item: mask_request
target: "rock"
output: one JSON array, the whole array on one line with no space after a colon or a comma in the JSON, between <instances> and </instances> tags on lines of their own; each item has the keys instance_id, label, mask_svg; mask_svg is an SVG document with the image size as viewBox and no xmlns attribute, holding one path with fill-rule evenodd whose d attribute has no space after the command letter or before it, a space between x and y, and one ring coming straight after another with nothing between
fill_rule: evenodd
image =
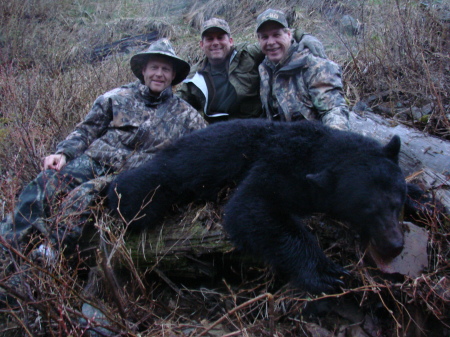
<instances>
[{"instance_id":1,"label":"rock","mask_svg":"<svg viewBox=\"0 0 450 337\"><path fill-rule=\"evenodd\" d=\"M308 332L311 337L332 337L333 335L333 333L318 325L319 324L311 323L306 323L304 327Z\"/></svg>"},{"instance_id":2,"label":"rock","mask_svg":"<svg viewBox=\"0 0 450 337\"><path fill-rule=\"evenodd\" d=\"M398 256L390 260L383 260L371 246L369 249L369 253L380 271L390 274L397 273L415 278L419 277L428 265L428 256L427 252L428 236L428 232L423 228L417 226L411 223L404 223L405 229L405 245L402 253Z\"/></svg>"},{"instance_id":3,"label":"rock","mask_svg":"<svg viewBox=\"0 0 450 337\"><path fill-rule=\"evenodd\" d=\"M87 303L82 304L82 311L83 315L87 317L88 321L84 319L80 320L81 325L87 327L87 325L92 326L88 330L88 337L112 336L116 334L109 330L103 327L102 326L108 326L111 324L107 319L105 315L98 309L94 307ZM91 323L94 321L100 325L102 325L97 327L93 327Z\"/></svg>"},{"instance_id":4,"label":"rock","mask_svg":"<svg viewBox=\"0 0 450 337\"><path fill-rule=\"evenodd\" d=\"M361 26L360 22L356 19L349 15L345 15L341 18L340 22L340 26L342 32L352 36L356 35L360 32Z\"/></svg>"},{"instance_id":5,"label":"rock","mask_svg":"<svg viewBox=\"0 0 450 337\"><path fill-rule=\"evenodd\" d=\"M359 115L361 115L365 113L366 112L372 112L372 110L368 104L364 101L359 101L353 106L352 111Z\"/></svg>"},{"instance_id":6,"label":"rock","mask_svg":"<svg viewBox=\"0 0 450 337\"><path fill-rule=\"evenodd\" d=\"M350 325L348 326L344 326L340 327L337 337L345 337L349 336L356 337L371 337L366 333L365 333L363 329L360 326L356 325Z\"/></svg>"},{"instance_id":7,"label":"rock","mask_svg":"<svg viewBox=\"0 0 450 337\"><path fill-rule=\"evenodd\" d=\"M431 115L434 109L432 105L433 104L428 104L421 107L412 107L411 109L407 109L405 110L410 111L410 115L411 114L414 121L420 121L424 116Z\"/></svg>"}]
</instances>

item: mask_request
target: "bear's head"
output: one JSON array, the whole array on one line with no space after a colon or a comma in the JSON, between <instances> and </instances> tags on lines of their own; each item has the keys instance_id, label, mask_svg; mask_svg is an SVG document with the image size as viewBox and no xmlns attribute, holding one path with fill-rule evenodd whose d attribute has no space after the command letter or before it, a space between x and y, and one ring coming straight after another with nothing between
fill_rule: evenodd
<instances>
[{"instance_id":1,"label":"bear's head","mask_svg":"<svg viewBox=\"0 0 450 337\"><path fill-rule=\"evenodd\" d=\"M324 193L329 192L327 212L332 216L348 222L360 232L364 241L370 241L379 254L387 259L397 256L403 250L404 240L402 228L399 222L399 217L406 198L406 183L402 172L398 164L398 156L400 149L400 140L398 136L394 136L386 146L374 149L370 148L365 151L358 151L334 166L319 173L307 175L307 179Z\"/></svg>"}]
</instances>

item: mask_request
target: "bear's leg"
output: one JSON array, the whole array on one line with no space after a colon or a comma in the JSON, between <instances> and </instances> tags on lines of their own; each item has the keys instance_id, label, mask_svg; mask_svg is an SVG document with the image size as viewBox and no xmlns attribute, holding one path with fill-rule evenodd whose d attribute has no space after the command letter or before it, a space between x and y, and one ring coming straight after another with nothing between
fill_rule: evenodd
<instances>
[{"instance_id":1,"label":"bear's leg","mask_svg":"<svg viewBox=\"0 0 450 337\"><path fill-rule=\"evenodd\" d=\"M127 171L120 175L110 184L108 192L108 206L115 214L119 213L129 224L130 230L140 230L152 227L160 222L179 197L179 193L174 193L171 181L173 177L162 168L149 165L146 171L136 169Z\"/></svg>"},{"instance_id":2,"label":"bear's leg","mask_svg":"<svg viewBox=\"0 0 450 337\"><path fill-rule=\"evenodd\" d=\"M274 203L273 196L265 199L264 194L257 192L259 188L243 183L238 188L235 194L226 205L224 227L233 243L241 250L261 258L278 272L288 277L294 285L310 292L317 293L331 291L344 283L338 278L346 271L328 259L319 246L315 238L304 226L300 217L289 213L283 209L283 203Z\"/></svg>"},{"instance_id":3,"label":"bear's leg","mask_svg":"<svg viewBox=\"0 0 450 337\"><path fill-rule=\"evenodd\" d=\"M443 217L447 212L444 205L440 201L436 199L432 192L426 192L421 189L417 184L409 183L407 185L407 197L404 206L404 215L406 219L420 220L420 219L424 220L437 217Z\"/></svg>"}]
</instances>

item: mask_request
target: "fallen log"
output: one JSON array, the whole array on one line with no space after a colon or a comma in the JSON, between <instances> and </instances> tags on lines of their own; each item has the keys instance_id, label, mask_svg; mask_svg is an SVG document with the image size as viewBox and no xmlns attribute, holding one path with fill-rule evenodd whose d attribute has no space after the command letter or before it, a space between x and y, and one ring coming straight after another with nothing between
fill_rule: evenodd
<instances>
[{"instance_id":1,"label":"fallen log","mask_svg":"<svg viewBox=\"0 0 450 337\"><path fill-rule=\"evenodd\" d=\"M387 143L392 136L396 135L400 136L402 143L400 154L399 163L408 181L419 184L423 189L435 195L438 200L450 211L450 142L434 137L391 120L369 112L366 112L361 116L351 112L350 117L351 130L353 131L378 140L383 143Z\"/></svg>"},{"instance_id":2,"label":"fallen log","mask_svg":"<svg viewBox=\"0 0 450 337\"><path fill-rule=\"evenodd\" d=\"M373 113L365 112L362 117L352 112L350 115L350 123L352 131L374 138L383 143L387 143L392 136L396 135L400 136L402 143L400 158L400 165L406 175L408 175L426 168L430 169L440 174L450 174L450 142L429 135L401 124L392 120L387 119Z\"/></svg>"},{"instance_id":3,"label":"fallen log","mask_svg":"<svg viewBox=\"0 0 450 337\"><path fill-rule=\"evenodd\" d=\"M221 274L226 264L238 265L252 258L242 257L237 254L222 227L221 223L223 202L214 203L210 202L190 203L182 209L177 209L167 216L162 224L158 224L153 228L140 233L129 233L122 239L122 231L118 228L123 228L122 224L109 225L121 221L108 216L97 222L96 226L88 231L86 236L91 237L90 242L84 245L83 249L91 249L92 245L104 249L103 255L114 262L115 268L123 267L147 273L154 272L159 276L186 281L189 280L214 279ZM254 265L258 265L258 261L253 261Z\"/></svg>"},{"instance_id":4,"label":"fallen log","mask_svg":"<svg viewBox=\"0 0 450 337\"><path fill-rule=\"evenodd\" d=\"M227 238L221 224L221 217L216 214L222 208L210 203L190 204L188 210L178 212L174 215L167 217L165 222L154 230L148 231L139 236L131 237L127 240L127 246L130 250L131 257L138 269L157 269L164 272L168 276L172 278L197 279L202 277L215 278L220 262L224 255L233 251L233 247Z\"/></svg>"},{"instance_id":5,"label":"fallen log","mask_svg":"<svg viewBox=\"0 0 450 337\"><path fill-rule=\"evenodd\" d=\"M120 241L110 235L109 229L105 231L110 252L116 252L115 261L115 267L133 268L146 274L154 271L161 279L176 280L183 282L206 282L220 280L225 276L239 278L245 275L249 275L251 270L261 274L261 269L266 272L266 266L259 258L243 254L236 250L228 238L222 226L222 210L225 199L218 203L208 202L191 203L185 210L177 210L166 218L163 223L154 228L139 234L131 233L125 237L125 251L113 247ZM352 261L344 264L352 265L356 263L357 257L355 251L359 245L358 235L354 232L349 230L345 224L338 223L321 215L314 215L304 219L305 225L310 228L318 238L322 247L329 250L328 256L338 255L342 260L344 256Z\"/></svg>"},{"instance_id":6,"label":"fallen log","mask_svg":"<svg viewBox=\"0 0 450 337\"><path fill-rule=\"evenodd\" d=\"M100 61L104 59L113 53L120 53L127 52L129 53L131 48L141 47L144 45L148 45L159 38L159 31L154 31L149 33L148 33L130 37L119 40L112 43L96 47L92 50L90 58L92 62L96 61Z\"/></svg>"}]
</instances>

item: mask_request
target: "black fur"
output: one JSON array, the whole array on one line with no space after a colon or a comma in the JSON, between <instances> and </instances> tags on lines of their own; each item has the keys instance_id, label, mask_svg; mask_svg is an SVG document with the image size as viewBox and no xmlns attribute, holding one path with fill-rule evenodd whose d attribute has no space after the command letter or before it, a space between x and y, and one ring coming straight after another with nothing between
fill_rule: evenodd
<instances>
[{"instance_id":1,"label":"black fur","mask_svg":"<svg viewBox=\"0 0 450 337\"><path fill-rule=\"evenodd\" d=\"M329 291L340 283L339 277L344 270L328 259L319 247L316 241L303 225L301 217L308 214L320 212L350 223L374 244L383 256L396 256L403 248L403 236L398 220L406 196L406 183L397 162L401 140L396 136L384 147L374 140L354 133L334 130L317 123L308 122L279 123L262 120L239 120L229 122L217 123L180 139L156 155L154 159L133 170L122 173L110 186L108 195L110 209L117 210L120 196L120 211L127 220L132 220L137 214L144 215L130 225L139 229L152 227L159 222L174 203L187 202L196 199L214 199L219 191L228 184L237 183L237 188L225 207L224 228L237 248L262 258L279 272L290 277L294 284L312 292Z\"/></svg>"}]
</instances>

